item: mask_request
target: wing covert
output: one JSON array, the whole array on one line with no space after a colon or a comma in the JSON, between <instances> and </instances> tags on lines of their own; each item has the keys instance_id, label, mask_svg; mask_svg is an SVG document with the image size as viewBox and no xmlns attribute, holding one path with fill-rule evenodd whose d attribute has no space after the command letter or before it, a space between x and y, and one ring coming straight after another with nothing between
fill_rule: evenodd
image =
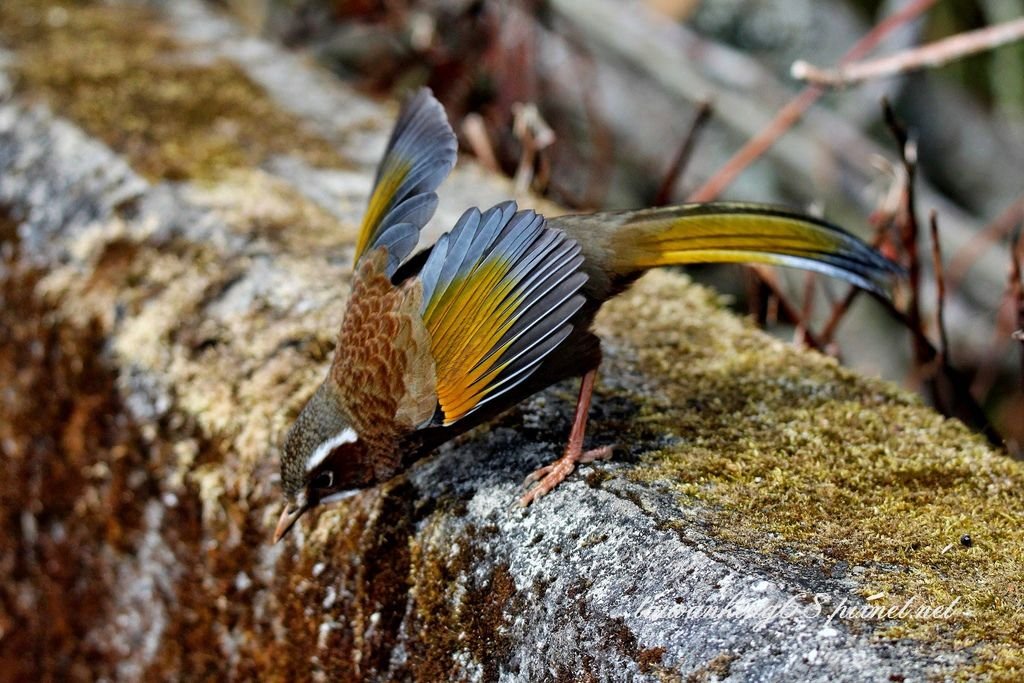
<instances>
[{"instance_id":1,"label":"wing covert","mask_svg":"<svg viewBox=\"0 0 1024 683\"><path fill-rule=\"evenodd\" d=\"M547 227L544 218L531 211L516 212L515 202L504 202L483 213L472 208L461 217L454 229L439 239L419 274L423 289L422 313L435 363L438 402L447 426L494 400L524 381L573 329L570 320L585 302L579 291L588 278L579 269L583 261L578 244L560 231Z\"/></svg>"}]
</instances>

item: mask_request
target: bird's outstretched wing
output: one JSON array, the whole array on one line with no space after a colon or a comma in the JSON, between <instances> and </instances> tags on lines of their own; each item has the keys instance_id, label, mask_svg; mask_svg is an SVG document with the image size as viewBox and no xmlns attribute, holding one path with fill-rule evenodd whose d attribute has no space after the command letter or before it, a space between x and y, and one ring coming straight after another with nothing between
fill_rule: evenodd
<instances>
[{"instance_id":1,"label":"bird's outstretched wing","mask_svg":"<svg viewBox=\"0 0 1024 683\"><path fill-rule=\"evenodd\" d=\"M504 202L482 213L474 208L464 214L451 232L440 237L420 271L422 320L429 334L431 352L435 365L438 417L448 426L499 397L524 381L573 329L570 320L585 302L579 291L588 278L579 270L583 260L579 245L561 231L547 227L544 218L531 211L517 211L515 202Z\"/></svg>"},{"instance_id":2,"label":"bird's outstretched wing","mask_svg":"<svg viewBox=\"0 0 1024 683\"><path fill-rule=\"evenodd\" d=\"M416 246L420 231L433 215L437 205L437 196L434 191L452 170L456 159L457 141L441 105L427 88L423 88L406 102L399 116L378 169L373 190L362 224L355 251L356 264L367 254L382 246L387 248L386 274L390 277Z\"/></svg>"}]
</instances>

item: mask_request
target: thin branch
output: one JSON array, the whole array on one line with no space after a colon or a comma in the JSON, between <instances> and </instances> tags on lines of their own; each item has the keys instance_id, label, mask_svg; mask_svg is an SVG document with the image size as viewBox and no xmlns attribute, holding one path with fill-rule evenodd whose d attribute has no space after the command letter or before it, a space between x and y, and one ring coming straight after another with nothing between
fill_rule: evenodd
<instances>
[{"instance_id":1,"label":"thin branch","mask_svg":"<svg viewBox=\"0 0 1024 683\"><path fill-rule=\"evenodd\" d=\"M944 304L946 293L943 270L941 248L938 231L937 211L931 210L929 218L931 239L932 243L932 253L937 289L937 309L936 314L940 345L939 349L940 357L950 363L949 351L950 347L945 323Z\"/></svg>"},{"instance_id":2,"label":"thin branch","mask_svg":"<svg viewBox=\"0 0 1024 683\"><path fill-rule=\"evenodd\" d=\"M762 155L788 130L792 127L826 90L816 86L808 86L785 105L767 125L738 151L710 178L699 188L689 196L689 201L699 202L713 200L732 183L741 172ZM874 49L887 34L931 8L938 0L913 0L902 9L883 20L853 45L839 63L844 64L861 58Z\"/></svg>"},{"instance_id":3,"label":"thin branch","mask_svg":"<svg viewBox=\"0 0 1024 683\"><path fill-rule=\"evenodd\" d=\"M976 234L974 238L958 250L951 260L947 271L950 290L955 291L974 263L983 252L993 244L999 242L1012 233L1015 227L1024 221L1024 194L1018 198L992 222Z\"/></svg>"},{"instance_id":4,"label":"thin branch","mask_svg":"<svg viewBox=\"0 0 1024 683\"><path fill-rule=\"evenodd\" d=\"M905 127L897 118L888 101L883 99L883 109L885 122L896 141L904 171L904 184L902 195L901 209L898 219L902 245L905 254L908 275L909 297L906 314L910 324L914 330L922 331L922 335L914 335L914 349L915 369L919 371L925 368L930 359L927 350L921 345L920 340L923 336L923 328L920 307L920 289L921 271L917 245L919 232L916 211L916 199L915 186L917 155L916 144L911 140Z\"/></svg>"},{"instance_id":5,"label":"thin branch","mask_svg":"<svg viewBox=\"0 0 1024 683\"><path fill-rule=\"evenodd\" d=\"M806 88L792 100L786 104L766 126L752 138L707 181L688 197L688 201L697 202L713 201L734 181L742 171L762 155L790 128L799 120L807 109L817 101L823 91L816 88Z\"/></svg>"},{"instance_id":6,"label":"thin branch","mask_svg":"<svg viewBox=\"0 0 1024 683\"><path fill-rule=\"evenodd\" d=\"M513 180L515 192L517 196L524 194L530 187L534 179L534 171L538 158L545 149L555 142L555 135L553 131L541 115L539 110L534 103L514 103L512 107L513 117L513 131L522 147L519 163Z\"/></svg>"},{"instance_id":7,"label":"thin branch","mask_svg":"<svg viewBox=\"0 0 1024 683\"><path fill-rule=\"evenodd\" d=\"M776 275L768 266L752 265L748 267L754 271L770 292L787 319L796 326L800 341L806 346L823 353L827 353L825 345L812 333L808 324L801 316L800 309L787 299Z\"/></svg>"},{"instance_id":8,"label":"thin branch","mask_svg":"<svg viewBox=\"0 0 1024 683\"><path fill-rule=\"evenodd\" d=\"M821 87L838 88L849 86L868 80L888 77L926 68L935 68L969 55L990 50L1003 45L1024 39L1024 18L962 33L926 45L904 50L888 56L872 60L843 64L833 69L822 69L802 60L795 61L791 68L791 76L795 79Z\"/></svg>"},{"instance_id":9,"label":"thin branch","mask_svg":"<svg viewBox=\"0 0 1024 683\"><path fill-rule=\"evenodd\" d=\"M806 344L806 340L810 334L809 327L813 313L814 295L816 280L815 274L809 271L805 276L803 299L803 304L800 313L800 317L794 331L794 343L802 342Z\"/></svg>"},{"instance_id":10,"label":"thin branch","mask_svg":"<svg viewBox=\"0 0 1024 683\"><path fill-rule=\"evenodd\" d=\"M906 258L910 293L906 311L900 311L887 297L875 295L876 299L909 330L912 336L915 373L923 383L935 407L945 415L956 417L966 424L983 433L993 445L1004 446L1003 440L971 393L969 380L948 363L948 357L937 349L925 333L920 308L920 265L917 245L918 231L915 188L917 150L906 129L898 119L887 101L883 100L884 118L897 143L905 176L900 213L897 219L901 228L901 239Z\"/></svg>"},{"instance_id":11,"label":"thin branch","mask_svg":"<svg viewBox=\"0 0 1024 683\"><path fill-rule=\"evenodd\" d=\"M827 346L832 344L839 325L854 301L863 290L854 286L850 286L844 298L834 305L830 316L819 335L820 342ZM875 236L872 242L872 246L877 249L881 249L886 242L888 233L892 227L894 216L886 211L878 210L872 218L875 228Z\"/></svg>"},{"instance_id":12,"label":"thin branch","mask_svg":"<svg viewBox=\"0 0 1024 683\"><path fill-rule=\"evenodd\" d=\"M829 345L833 342L839 324L848 312L850 307L854 301L863 290L851 286L844 297L833 308L829 318L820 332L819 337L824 344Z\"/></svg>"},{"instance_id":13,"label":"thin branch","mask_svg":"<svg viewBox=\"0 0 1024 683\"><path fill-rule=\"evenodd\" d=\"M764 296L765 286L756 273L749 269L743 269L744 279L747 289L747 294L746 298L749 316L751 316L756 326L763 329L767 326L767 308Z\"/></svg>"},{"instance_id":14,"label":"thin branch","mask_svg":"<svg viewBox=\"0 0 1024 683\"><path fill-rule=\"evenodd\" d=\"M994 389L1000 377L1001 361L1007 349L1012 343L1016 320L1014 295L1015 289L1009 273L996 312L995 325L986 350L975 362L974 376L971 385L971 394L981 400L985 400Z\"/></svg>"},{"instance_id":15,"label":"thin branch","mask_svg":"<svg viewBox=\"0 0 1024 683\"><path fill-rule=\"evenodd\" d=\"M663 180L654 199L654 206L663 206L668 203L674 186L685 170L691 157L698 135L710 118L712 111L712 106L709 100L703 100L698 103L697 108L687 133L679 150Z\"/></svg>"},{"instance_id":16,"label":"thin branch","mask_svg":"<svg viewBox=\"0 0 1024 683\"><path fill-rule=\"evenodd\" d=\"M1020 381L1022 389L1024 389L1024 282L1022 282L1021 249L1021 230L1017 230L1011 250L1011 287L1010 292L1012 301L1015 306L1016 314L1016 330L1011 337L1021 342L1021 372Z\"/></svg>"},{"instance_id":17,"label":"thin branch","mask_svg":"<svg viewBox=\"0 0 1024 683\"><path fill-rule=\"evenodd\" d=\"M934 404L944 415L956 417L968 426L984 435L993 446L1001 448L1005 447L1004 440L988 419L981 407L971 394L967 378L939 357L938 351L920 328L913 327L907 314L901 311L886 297L868 293L895 319L912 334L915 340L915 344L924 349L929 363L934 362L940 371L934 374L932 391Z\"/></svg>"},{"instance_id":18,"label":"thin branch","mask_svg":"<svg viewBox=\"0 0 1024 683\"><path fill-rule=\"evenodd\" d=\"M1008 274L996 313L994 330L987 350L976 363L976 370L971 389L973 395L980 398L986 397L997 383L1000 372L1000 360L1013 338L1014 331L1017 327L1017 316L1015 312L1019 308L1016 300L1020 277L1016 277L1016 254L1018 254L1021 227L1015 226L1009 245L1010 261Z\"/></svg>"},{"instance_id":19,"label":"thin branch","mask_svg":"<svg viewBox=\"0 0 1024 683\"><path fill-rule=\"evenodd\" d=\"M462 123L462 132L467 143L481 165L491 172L500 175L502 172L489 137L483 118L478 113L470 113L465 116Z\"/></svg>"}]
</instances>

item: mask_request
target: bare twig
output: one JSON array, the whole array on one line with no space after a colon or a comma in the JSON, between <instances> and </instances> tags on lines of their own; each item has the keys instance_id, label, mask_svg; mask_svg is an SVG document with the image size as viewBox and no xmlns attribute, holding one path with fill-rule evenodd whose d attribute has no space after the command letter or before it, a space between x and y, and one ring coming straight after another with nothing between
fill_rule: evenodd
<instances>
[{"instance_id":1,"label":"bare twig","mask_svg":"<svg viewBox=\"0 0 1024 683\"><path fill-rule=\"evenodd\" d=\"M874 228L874 236L871 242L872 246L893 260L898 257L889 241L889 237L902 204L903 186L906 180L901 168L880 157L879 163L884 163L884 168L893 178L890 190L886 193L878 207L870 214L868 221ZM819 335L823 344L831 345L839 325L862 290L856 287L850 287L846 295L833 306L830 316Z\"/></svg>"},{"instance_id":2,"label":"bare twig","mask_svg":"<svg viewBox=\"0 0 1024 683\"><path fill-rule=\"evenodd\" d=\"M534 179L534 171L535 165L542 151L554 143L555 137L554 133L548 124L543 119L536 105L516 103L512 108L514 117L513 130L522 145L522 150L517 170L514 179L514 187L517 195L525 193L530 187Z\"/></svg>"},{"instance_id":3,"label":"bare twig","mask_svg":"<svg viewBox=\"0 0 1024 683\"><path fill-rule=\"evenodd\" d=\"M819 334L819 340L827 347L832 345L836 332L840 323L845 316L854 301L863 290L856 287L851 286L844 298L834 305L829 318ZM879 250L885 244L887 234L892 225L894 218L891 214L876 212L876 216L872 219L876 227L875 237L872 241L872 246Z\"/></svg>"},{"instance_id":4,"label":"bare twig","mask_svg":"<svg viewBox=\"0 0 1024 683\"><path fill-rule=\"evenodd\" d=\"M860 62L851 62L832 69L822 69L802 60L795 61L791 68L791 76L795 79L821 87L838 88L855 84L868 80L887 77L920 69L937 67L972 54L989 50L1024 38L1024 18L968 32L964 32L926 45L904 50L882 58Z\"/></svg>"},{"instance_id":5,"label":"bare twig","mask_svg":"<svg viewBox=\"0 0 1024 683\"><path fill-rule=\"evenodd\" d=\"M1011 300L1015 306L1016 331L1010 336L1021 343L1021 373L1020 380L1021 388L1024 389L1024 282L1022 282L1021 247L1021 230L1017 229L1011 251Z\"/></svg>"},{"instance_id":6,"label":"bare twig","mask_svg":"<svg viewBox=\"0 0 1024 683\"><path fill-rule=\"evenodd\" d=\"M908 330L914 339L915 345L919 345L926 353L927 363L934 363L938 370L930 380L933 403L944 415L956 417L973 429L984 435L992 445L1002 448L1005 444L1001 436L991 423L978 403L972 396L967 378L939 357L938 351L920 328L913 327L907 314L901 311L886 297L872 294L885 310Z\"/></svg>"},{"instance_id":7,"label":"bare twig","mask_svg":"<svg viewBox=\"0 0 1024 683\"><path fill-rule=\"evenodd\" d=\"M497 159L482 117L476 113L470 113L465 116L462 123L462 131L465 139L479 162L489 171L496 174L501 174L500 164Z\"/></svg>"},{"instance_id":8,"label":"bare twig","mask_svg":"<svg viewBox=\"0 0 1024 683\"><path fill-rule=\"evenodd\" d=\"M987 349L975 363L975 371L971 386L972 395L982 400L989 396L999 380L1001 360L1012 341L1015 328L1015 318L1014 287L1011 276L1007 275L1005 288L996 312L995 326Z\"/></svg>"},{"instance_id":9,"label":"bare twig","mask_svg":"<svg viewBox=\"0 0 1024 683\"><path fill-rule=\"evenodd\" d=\"M905 175L900 213L897 217L909 280L909 299L905 311L901 311L886 297L875 295L886 309L903 324L911 334L914 360L914 372L923 383L935 407L945 415L955 417L985 435L993 445L1004 446L1003 439L990 422L971 392L969 380L948 363L948 357L937 349L925 333L920 308L920 264L917 247L918 227L916 215L915 186L917 151L903 124L898 120L888 102L883 100L884 118L897 143Z\"/></svg>"},{"instance_id":10,"label":"bare twig","mask_svg":"<svg viewBox=\"0 0 1024 683\"><path fill-rule=\"evenodd\" d=\"M676 155L659 188L654 201L654 206L663 206L668 203L674 186L685 170L691 157L697 138L701 130L710 118L712 111L712 106L709 100L702 100L698 105L688 131Z\"/></svg>"},{"instance_id":11,"label":"bare twig","mask_svg":"<svg viewBox=\"0 0 1024 683\"><path fill-rule=\"evenodd\" d=\"M771 293L774 299L788 321L792 322L797 327L798 338L803 344L820 352L826 353L826 346L814 335L798 307L788 300L776 275L770 268L758 265L753 265L749 268L754 271Z\"/></svg>"},{"instance_id":12,"label":"bare twig","mask_svg":"<svg viewBox=\"0 0 1024 683\"><path fill-rule=\"evenodd\" d=\"M850 307L861 291L858 287L850 287L844 297L837 303L833 307L829 318L826 322L819 334L822 343L828 346L832 344L839 324L848 312Z\"/></svg>"},{"instance_id":13,"label":"bare twig","mask_svg":"<svg viewBox=\"0 0 1024 683\"><path fill-rule=\"evenodd\" d=\"M816 86L808 86L785 105L767 125L738 151L710 179L688 197L690 201L711 201L733 182L738 175L763 154L788 130L800 119L806 110L818 100L826 90ZM844 64L862 57L875 48L880 41L894 29L906 23L932 7L938 0L912 0L902 9L883 20L857 42L838 63Z\"/></svg>"},{"instance_id":14,"label":"bare twig","mask_svg":"<svg viewBox=\"0 0 1024 683\"><path fill-rule=\"evenodd\" d=\"M794 332L794 343L806 343L809 333L809 325L813 314L814 294L816 278L814 273L808 272L805 277L802 301L803 303L800 312L800 318L797 322Z\"/></svg>"},{"instance_id":15,"label":"bare twig","mask_svg":"<svg viewBox=\"0 0 1024 683\"><path fill-rule=\"evenodd\" d=\"M905 257L908 276L909 296L906 313L909 323L914 330L923 331L920 307L920 289L921 271L917 245L919 232L916 211L915 180L916 176L917 150L915 142L911 140L905 127L897 118L888 101L883 99L884 119L897 144L905 176L900 213L898 217L902 245ZM923 334L914 336L914 347L915 370L920 371L924 369L930 360L927 350L920 344Z\"/></svg>"},{"instance_id":16,"label":"bare twig","mask_svg":"<svg viewBox=\"0 0 1024 683\"><path fill-rule=\"evenodd\" d=\"M1020 279L1017 275L1020 232L1024 225L1018 225L1013 232L1009 248L1011 260L1004 290L996 313L995 328L987 350L978 362L971 388L973 395L979 397L986 397L997 383L999 376L1000 361L1013 337L1013 333L1018 327L1018 310L1017 293L1020 286Z\"/></svg>"},{"instance_id":17,"label":"bare twig","mask_svg":"<svg viewBox=\"0 0 1024 683\"><path fill-rule=\"evenodd\" d=\"M747 289L747 294L746 299L748 312L755 324L760 328L765 328L767 324L766 305L764 294L766 287L757 275L751 269L743 268L744 279Z\"/></svg>"},{"instance_id":18,"label":"bare twig","mask_svg":"<svg viewBox=\"0 0 1024 683\"><path fill-rule=\"evenodd\" d=\"M945 324L944 305L946 294L943 271L941 247L939 239L938 229L937 212L932 210L929 217L931 239L932 243L932 253L937 289L937 306L936 315L939 338L939 356L947 362L951 362L949 352L950 348Z\"/></svg>"},{"instance_id":19,"label":"bare twig","mask_svg":"<svg viewBox=\"0 0 1024 683\"><path fill-rule=\"evenodd\" d=\"M729 186L743 170L768 150L775 142L781 136L798 121L803 114L820 96L823 91L816 88L806 88L795 98L787 103L765 127L752 138L707 181L688 197L689 201L697 202L710 201L718 197L725 188Z\"/></svg>"},{"instance_id":20,"label":"bare twig","mask_svg":"<svg viewBox=\"0 0 1024 683\"><path fill-rule=\"evenodd\" d=\"M993 244L999 242L1012 233L1015 227L1024 221L1024 194L1018 198L994 220L977 234L974 239L966 244L953 256L947 269L949 287L951 291L955 291L981 253Z\"/></svg>"}]
</instances>

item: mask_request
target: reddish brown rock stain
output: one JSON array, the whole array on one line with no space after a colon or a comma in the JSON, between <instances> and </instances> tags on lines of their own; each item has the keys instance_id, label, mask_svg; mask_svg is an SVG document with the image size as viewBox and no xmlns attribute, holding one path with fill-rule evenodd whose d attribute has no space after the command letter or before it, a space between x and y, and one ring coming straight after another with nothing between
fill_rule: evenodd
<instances>
[{"instance_id":1,"label":"reddish brown rock stain","mask_svg":"<svg viewBox=\"0 0 1024 683\"><path fill-rule=\"evenodd\" d=\"M96 323L77 328L56 322L49 307L34 294L40 273L24 270L8 259L0 269L5 274L0 283L0 445L5 469L0 480L0 566L5 580L0 587L0 670L16 680L83 678L110 673L112 663L104 661L102 644L83 637L108 614L116 571L99 548L108 547L116 554L131 551L137 540L143 504L155 491L152 467L137 429L125 412L114 385L115 377L102 359L104 338Z\"/></svg>"}]
</instances>

